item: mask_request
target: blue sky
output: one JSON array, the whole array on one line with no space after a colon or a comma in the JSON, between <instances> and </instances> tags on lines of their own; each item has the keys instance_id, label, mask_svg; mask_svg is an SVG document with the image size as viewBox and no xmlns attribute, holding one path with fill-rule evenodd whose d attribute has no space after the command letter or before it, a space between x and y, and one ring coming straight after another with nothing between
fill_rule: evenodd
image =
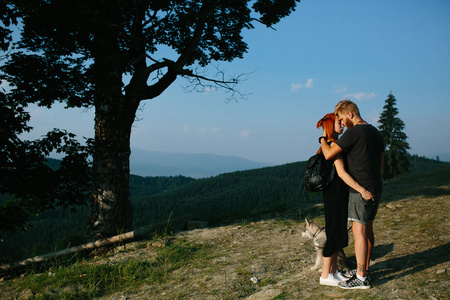
<instances>
[{"instance_id":1,"label":"blue sky","mask_svg":"<svg viewBox=\"0 0 450 300\"><path fill-rule=\"evenodd\" d=\"M354 0L303 0L293 14L275 26L276 31L255 23L256 29L244 33L249 50L242 60L217 65L232 75L251 73L237 88L248 95L247 100L229 101L224 90L186 93L182 88L188 84L181 77L158 98L143 102L133 128L131 146L154 151L193 153L211 153L230 156L238 156L260 162L279 164L305 160L318 149L317 138L322 134L315 126L318 120L332 110L338 101L348 98L357 103L365 120L376 126L390 90L396 98L400 117L404 122L411 153L431 157L450 152L450 28L450 0L388 0L376 1ZM52 109L31 107L34 132L25 137L31 139L36 138L54 128L63 128L82 136L93 137L94 110L65 110L59 105ZM214 74L214 66L208 72Z\"/></svg>"}]
</instances>

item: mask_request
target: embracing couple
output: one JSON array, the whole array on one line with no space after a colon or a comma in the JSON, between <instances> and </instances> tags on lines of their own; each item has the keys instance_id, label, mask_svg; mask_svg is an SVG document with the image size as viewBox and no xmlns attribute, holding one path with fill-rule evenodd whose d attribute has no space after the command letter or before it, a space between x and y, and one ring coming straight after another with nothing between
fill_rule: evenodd
<instances>
[{"instance_id":1,"label":"embracing couple","mask_svg":"<svg viewBox=\"0 0 450 300\"><path fill-rule=\"evenodd\" d=\"M336 105L334 113L327 114L317 124L317 128L323 127L323 135L319 138L320 150L327 160L334 165L338 174L323 192L325 219L325 226L327 241L323 250L323 269L320 279L320 284L335 286L347 289L367 289L371 287L367 278L370 259L374 245L373 221L377 212L382 190L382 175L384 160L383 156L384 150L383 138L377 129L362 119L356 104L349 100L343 100ZM352 222L352 229L355 245L356 269L343 274L337 271L337 252L348 245L347 220ZM343 135L343 126L347 128Z\"/></svg>"}]
</instances>

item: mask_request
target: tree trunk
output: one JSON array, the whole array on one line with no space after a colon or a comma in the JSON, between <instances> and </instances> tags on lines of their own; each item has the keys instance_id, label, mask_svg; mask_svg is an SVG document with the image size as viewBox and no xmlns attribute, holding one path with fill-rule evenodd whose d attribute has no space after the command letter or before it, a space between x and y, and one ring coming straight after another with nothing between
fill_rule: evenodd
<instances>
[{"instance_id":1,"label":"tree trunk","mask_svg":"<svg viewBox=\"0 0 450 300\"><path fill-rule=\"evenodd\" d=\"M101 9L98 16L99 22L95 30L93 55L94 59L95 105L95 140L93 160L93 190L91 206L91 211L88 222L88 235L91 241L111 236L132 230L132 210L129 192L129 176L130 140L131 128L134 121L136 111L139 103L129 103L122 93L122 75L123 71L121 53L118 43L118 33L113 29L115 22L115 9L112 5Z\"/></svg>"},{"instance_id":2,"label":"tree trunk","mask_svg":"<svg viewBox=\"0 0 450 300\"><path fill-rule=\"evenodd\" d=\"M130 140L131 124L125 120L131 118L118 107L122 106L117 103L96 106L95 131L95 145L93 161L93 191L89 224L89 235L91 240L95 240L132 230L132 210L129 192L129 176Z\"/></svg>"}]
</instances>

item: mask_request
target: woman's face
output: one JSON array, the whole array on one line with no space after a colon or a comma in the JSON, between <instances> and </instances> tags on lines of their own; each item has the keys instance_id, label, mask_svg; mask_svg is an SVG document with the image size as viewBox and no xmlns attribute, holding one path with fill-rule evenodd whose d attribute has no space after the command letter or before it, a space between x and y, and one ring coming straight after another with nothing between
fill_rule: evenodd
<instances>
[{"instance_id":1,"label":"woman's face","mask_svg":"<svg viewBox=\"0 0 450 300\"><path fill-rule=\"evenodd\" d=\"M344 125L342 121L341 121L337 118L335 118L334 127L334 129L335 133L340 134L342 134L344 130Z\"/></svg>"}]
</instances>

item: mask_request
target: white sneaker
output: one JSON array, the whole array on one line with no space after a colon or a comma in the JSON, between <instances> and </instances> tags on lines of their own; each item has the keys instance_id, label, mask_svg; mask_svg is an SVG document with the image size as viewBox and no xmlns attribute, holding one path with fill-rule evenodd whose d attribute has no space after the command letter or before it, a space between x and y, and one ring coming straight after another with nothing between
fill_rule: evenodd
<instances>
[{"instance_id":1,"label":"white sneaker","mask_svg":"<svg viewBox=\"0 0 450 300\"><path fill-rule=\"evenodd\" d=\"M335 279L339 280L339 282L348 280L348 278L344 276L341 272L337 271L336 271L333 276L334 276Z\"/></svg>"},{"instance_id":2,"label":"white sneaker","mask_svg":"<svg viewBox=\"0 0 450 300\"><path fill-rule=\"evenodd\" d=\"M334 286L338 286L339 282L341 282L341 280L337 279L333 274L329 273L328 278L325 279L320 276L320 284L323 285Z\"/></svg>"}]
</instances>

